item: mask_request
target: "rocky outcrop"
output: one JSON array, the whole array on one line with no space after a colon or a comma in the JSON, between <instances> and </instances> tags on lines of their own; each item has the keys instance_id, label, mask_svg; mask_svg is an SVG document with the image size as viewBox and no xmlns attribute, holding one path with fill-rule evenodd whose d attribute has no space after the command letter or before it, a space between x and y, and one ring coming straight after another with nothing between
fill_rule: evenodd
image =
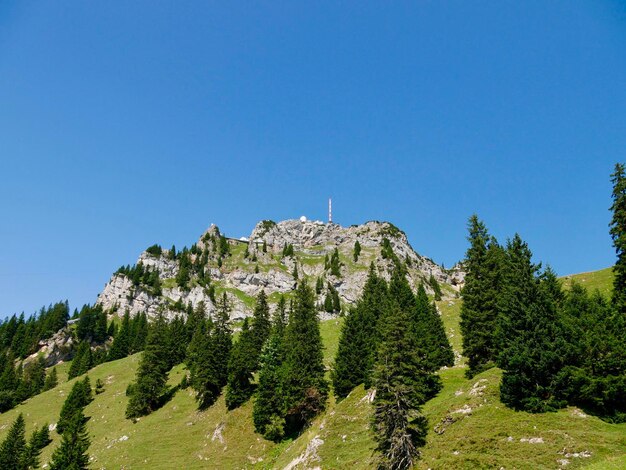
<instances>
[{"instance_id":1,"label":"rocky outcrop","mask_svg":"<svg viewBox=\"0 0 626 470\"><path fill-rule=\"evenodd\" d=\"M50 367L64 361L70 360L73 355L76 340L69 327L65 327L57 332L47 340L40 341L38 351L24 360L25 365L41 356L44 358L46 368Z\"/></svg>"},{"instance_id":2,"label":"rocky outcrop","mask_svg":"<svg viewBox=\"0 0 626 470\"><path fill-rule=\"evenodd\" d=\"M297 283L294 273L298 273L299 279L308 278L312 284L318 278L322 278L325 290L328 283L336 289L344 307L353 304L359 296L366 281L370 263L374 262L382 276L389 280L394 263L389 256L383 256L381 249L384 239L388 240L394 256L408 265L408 280L414 288L432 276L441 284L450 286L444 293L459 291L463 284L464 274L461 265L447 271L429 259L417 253L411 246L405 234L390 223L373 221L350 227L316 221L289 220L276 223L264 220L257 224L248 238L242 240L228 239L233 255L225 258L219 254L220 236L225 241L217 226L213 225L205 232L187 255L190 262L196 264L203 256L207 262L200 268L218 294L226 292L231 304L233 318L242 318L251 314L254 298L263 289L267 294L291 292ZM191 304L195 309L204 304L205 312L210 315L215 311L215 306L207 283L192 280L184 289L178 286L176 278L181 268L180 257L176 259L166 250L159 256L144 251L137 261L150 271L158 271L162 287L158 296L153 288L135 284L123 273L114 274L96 301L106 309L116 309L118 316L129 310L131 316L143 311L151 318L161 313L170 319L181 312L180 306ZM337 249L341 260L340 275L332 275L325 261ZM357 240L362 249L358 262L353 260L353 250ZM294 247L294 256L283 256L283 250L288 244Z\"/></svg>"}]
</instances>

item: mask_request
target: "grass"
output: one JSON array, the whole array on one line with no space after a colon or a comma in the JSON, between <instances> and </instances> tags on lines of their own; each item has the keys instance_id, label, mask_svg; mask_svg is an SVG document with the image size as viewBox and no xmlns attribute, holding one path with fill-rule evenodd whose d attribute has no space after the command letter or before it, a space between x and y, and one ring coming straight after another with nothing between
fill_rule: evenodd
<instances>
[{"instance_id":1,"label":"grass","mask_svg":"<svg viewBox=\"0 0 626 470\"><path fill-rule=\"evenodd\" d=\"M223 397L207 410L199 413L191 390L181 390L161 409L134 424L123 417L127 401L124 390L134 378L140 355L97 366L89 374L93 384L99 377L105 384L105 390L86 408L86 415L91 417L87 425L91 441L90 454L92 467L110 469L233 468L268 469L285 467L308 451L310 459L296 468L362 469L374 467L374 443L370 430L371 405L362 386L358 387L344 400L337 402L331 397L324 412L296 439L277 444L265 440L255 433L252 424L252 401L233 411L226 411ZM510 410L500 403L498 390L501 371L492 368L470 380L464 377L463 364L439 372L444 386L440 394L425 405L423 411L429 421L429 433L417 469L450 469L502 468L509 469L562 469L562 459L569 460L566 468L613 469L626 468L626 424L615 425L582 414L576 408L567 408L554 413L532 414ZM68 364L61 364L57 367L60 383L56 388L32 398L15 409L0 415L0 440L4 437L18 413L24 413L28 433L41 424L56 422L63 402L75 380L66 383ZM454 351L460 351L459 316L461 300L437 302ZM321 322L320 329L325 348L324 361L329 367L336 352L343 318ZM46 463L61 438L52 431L54 442L43 451L41 462ZM170 374L170 385L178 384L185 372L183 366L176 366ZM590 457L565 456L589 451ZM539 438L544 442L532 444L525 439ZM313 452L312 442L319 444Z\"/></svg>"},{"instance_id":2,"label":"grass","mask_svg":"<svg viewBox=\"0 0 626 470\"><path fill-rule=\"evenodd\" d=\"M576 274L565 276L561 278L563 285L566 289L570 287L573 280L574 280L586 288L590 292L598 289L603 296L608 297L611 295L613 284L614 275L612 266L601 270L590 272Z\"/></svg>"}]
</instances>

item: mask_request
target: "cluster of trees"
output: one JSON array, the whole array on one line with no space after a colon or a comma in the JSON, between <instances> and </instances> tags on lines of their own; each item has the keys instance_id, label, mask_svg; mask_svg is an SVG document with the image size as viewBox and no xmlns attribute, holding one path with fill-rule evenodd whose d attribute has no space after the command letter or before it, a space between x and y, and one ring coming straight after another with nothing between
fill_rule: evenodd
<instances>
[{"instance_id":1,"label":"cluster of trees","mask_svg":"<svg viewBox=\"0 0 626 470\"><path fill-rule=\"evenodd\" d=\"M117 274L122 274L129 278L135 287L139 287L141 286L148 289L152 295L161 295L161 284L159 270L155 268L153 269L149 269L140 262L135 265L131 266L130 265L122 266L114 273Z\"/></svg>"},{"instance_id":2,"label":"cluster of trees","mask_svg":"<svg viewBox=\"0 0 626 470\"><path fill-rule=\"evenodd\" d=\"M517 234L503 246L488 232L484 224L474 215L468 223L470 244L466 258L466 277L461 314L464 353L468 358L468 377L495 365L503 369L500 391L502 402L515 409L536 412L554 410L569 404L577 405L606 419L618 422L626 421L626 178L623 165L617 165L612 177L613 195L611 233L618 257L615 269L614 293L610 302L597 292L590 294L581 286L575 284L565 292L554 272L532 262L532 254L526 243Z\"/></svg>"},{"instance_id":3,"label":"cluster of trees","mask_svg":"<svg viewBox=\"0 0 626 470\"><path fill-rule=\"evenodd\" d=\"M9 470L24 470L33 469L39 467L39 457L42 449L46 447L51 441L47 423L40 428L33 431L28 441L26 439L24 416L20 413L12 425L5 439L0 445L0 468Z\"/></svg>"},{"instance_id":4,"label":"cluster of trees","mask_svg":"<svg viewBox=\"0 0 626 470\"><path fill-rule=\"evenodd\" d=\"M326 254L325 259L325 265L324 269L329 270L331 275L338 277L341 277L341 268L343 264L340 262L339 252L336 247L330 258Z\"/></svg>"},{"instance_id":5,"label":"cluster of trees","mask_svg":"<svg viewBox=\"0 0 626 470\"><path fill-rule=\"evenodd\" d=\"M453 365L454 359L452 350L445 334L443 324L434 304L430 301L422 284L414 294L406 278L406 270L398 264L389 283L377 275L373 264L361 297L345 319L331 376L335 395L340 399L345 397L357 386L363 383L366 388L375 387L373 426L381 457L380 468L409 468L419 455L418 448L424 445L427 431L427 421L420 411L423 404L438 393L441 387L440 379L435 373L440 367Z\"/></svg>"},{"instance_id":6,"label":"cluster of trees","mask_svg":"<svg viewBox=\"0 0 626 470\"><path fill-rule=\"evenodd\" d=\"M0 412L5 412L30 397L56 386L56 372L54 369L47 378L45 363L41 357L19 362L29 355L36 352L40 341L47 339L59 330L66 326L69 316L69 307L66 300L43 308L37 313L25 320L23 314L18 317L14 315L0 324Z\"/></svg>"},{"instance_id":7,"label":"cluster of trees","mask_svg":"<svg viewBox=\"0 0 626 470\"><path fill-rule=\"evenodd\" d=\"M84 415L84 408L93 400L90 379L87 375L83 380L75 382L62 407L57 424L56 430L62 436L60 445L55 450L52 455L52 459L49 466L50 470L62 470L73 469L80 470L88 468L89 458L87 453L90 443L86 429L86 423L89 418Z\"/></svg>"},{"instance_id":8,"label":"cluster of trees","mask_svg":"<svg viewBox=\"0 0 626 470\"><path fill-rule=\"evenodd\" d=\"M37 350L39 342L49 338L59 330L65 327L69 318L69 306L67 301L63 302L58 302L48 307L42 307L40 311L26 319L23 313L19 316L13 315L0 323L0 350L5 353L10 349L15 357L23 359Z\"/></svg>"}]
</instances>

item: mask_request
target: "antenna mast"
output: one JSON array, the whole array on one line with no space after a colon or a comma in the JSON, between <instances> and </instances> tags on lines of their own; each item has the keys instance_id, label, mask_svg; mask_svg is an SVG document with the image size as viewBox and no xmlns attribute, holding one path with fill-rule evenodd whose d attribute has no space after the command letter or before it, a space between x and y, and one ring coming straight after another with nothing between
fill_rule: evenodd
<instances>
[{"instance_id":1,"label":"antenna mast","mask_svg":"<svg viewBox=\"0 0 626 470\"><path fill-rule=\"evenodd\" d=\"M333 199L329 198L328 207L328 212L329 210L328 217L328 222L329 224L332 223L332 200Z\"/></svg>"}]
</instances>

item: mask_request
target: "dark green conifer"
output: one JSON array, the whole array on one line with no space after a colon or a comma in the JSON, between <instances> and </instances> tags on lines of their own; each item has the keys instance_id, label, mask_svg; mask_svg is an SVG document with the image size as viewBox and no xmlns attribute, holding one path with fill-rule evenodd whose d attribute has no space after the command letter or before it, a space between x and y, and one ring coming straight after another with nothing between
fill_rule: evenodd
<instances>
[{"instance_id":1,"label":"dark green conifer","mask_svg":"<svg viewBox=\"0 0 626 470\"><path fill-rule=\"evenodd\" d=\"M626 171L623 164L619 163L615 165L614 173L611 176L611 182L613 186L612 193L612 204L610 208L612 215L612 219L610 225L610 233L617 256L616 262L613 268L614 275L613 286L613 294L612 301L620 313L626 314Z\"/></svg>"},{"instance_id":2,"label":"dark green conifer","mask_svg":"<svg viewBox=\"0 0 626 470\"><path fill-rule=\"evenodd\" d=\"M551 282L545 283L537 276L538 266L531 262L532 255L527 245L516 234L512 241L508 242L503 288L498 304L499 315L496 336L496 343L499 349L498 364L503 370L500 392L502 402L511 408L532 412L540 412L554 410L565 405L555 389L556 378L567 361L567 347L560 318L557 314L557 307Z\"/></svg>"},{"instance_id":3,"label":"dark green conifer","mask_svg":"<svg viewBox=\"0 0 626 470\"><path fill-rule=\"evenodd\" d=\"M378 468L383 469L403 470L411 468L420 455L419 448L424 446L428 428L426 417L420 412L431 391L432 376L426 369L419 354L415 336L412 331L410 314L394 301L382 327L382 340L379 347L374 376L374 386L377 392L373 402L374 410L372 424L380 458Z\"/></svg>"},{"instance_id":4,"label":"dark green conifer","mask_svg":"<svg viewBox=\"0 0 626 470\"><path fill-rule=\"evenodd\" d=\"M354 262L358 262L359 257L361 252L361 246L358 240L356 240L354 245L353 254L353 258Z\"/></svg>"},{"instance_id":5,"label":"dark green conifer","mask_svg":"<svg viewBox=\"0 0 626 470\"><path fill-rule=\"evenodd\" d=\"M87 469L89 465L89 457L87 453L90 443L85 424L86 420L81 409L73 415L62 435L61 445L52 453L52 459L49 466L50 470L80 470Z\"/></svg>"},{"instance_id":6,"label":"dark green conifer","mask_svg":"<svg viewBox=\"0 0 626 470\"><path fill-rule=\"evenodd\" d=\"M251 333L254 343L255 358L258 358L264 344L267 340L269 336L271 328L270 311L265 292L262 289L258 296L252 320ZM254 368L256 371L258 359L255 359L254 364Z\"/></svg>"},{"instance_id":7,"label":"dark green conifer","mask_svg":"<svg viewBox=\"0 0 626 470\"><path fill-rule=\"evenodd\" d=\"M145 349L139 365L135 383L131 385L126 413L126 418L135 418L149 414L160 406L163 396L167 390L167 381L170 363L167 325L163 317L159 316L150 329L147 340Z\"/></svg>"},{"instance_id":8,"label":"dark green conifer","mask_svg":"<svg viewBox=\"0 0 626 470\"><path fill-rule=\"evenodd\" d=\"M503 250L494 238L489 236L487 228L474 214L469 220L468 225L470 246L467 251L464 265L466 272L465 285L462 291L463 301L461 308L461 330L463 338L463 353L468 359L468 369L465 374L470 377L493 366L496 360L498 350L494 342L494 335L498 313L497 302L501 292L504 256Z\"/></svg>"},{"instance_id":9,"label":"dark green conifer","mask_svg":"<svg viewBox=\"0 0 626 470\"><path fill-rule=\"evenodd\" d=\"M219 380L219 373L214 353L215 349L215 343L214 338L211 333L213 328L211 320L205 320L198 323L187 351L186 364L190 374L189 383L196 393L196 399L198 403L199 409L204 409L213 404L221 392L222 386Z\"/></svg>"},{"instance_id":10,"label":"dark green conifer","mask_svg":"<svg viewBox=\"0 0 626 470\"><path fill-rule=\"evenodd\" d=\"M244 403L251 397L254 390L253 381L253 372L256 368L258 359L257 347L255 339L246 318L242 326L242 330L238 340L234 345L231 352L228 364L228 381L226 393L226 405L229 410L235 409Z\"/></svg>"},{"instance_id":11,"label":"dark green conifer","mask_svg":"<svg viewBox=\"0 0 626 470\"><path fill-rule=\"evenodd\" d=\"M325 369L323 362L322 344L313 292L306 282L301 282L296 291L293 313L285 332L285 400L287 412L286 420L288 431L296 432L324 409L328 393L328 385L324 377Z\"/></svg>"},{"instance_id":12,"label":"dark green conifer","mask_svg":"<svg viewBox=\"0 0 626 470\"><path fill-rule=\"evenodd\" d=\"M27 457L27 445L25 435L25 421L21 412L12 425L5 439L0 445L0 468L5 469L25 470L28 468L26 463Z\"/></svg>"},{"instance_id":13,"label":"dark green conifer","mask_svg":"<svg viewBox=\"0 0 626 470\"><path fill-rule=\"evenodd\" d=\"M120 329L115 337L108 355L108 360L111 361L121 359L129 355L130 348L130 315L128 311L126 311L123 316Z\"/></svg>"},{"instance_id":14,"label":"dark green conifer","mask_svg":"<svg viewBox=\"0 0 626 470\"><path fill-rule=\"evenodd\" d=\"M42 391L46 391L51 389L57 386L58 384L58 377L56 367L53 367L51 371L48 374L45 379L44 386Z\"/></svg>"},{"instance_id":15,"label":"dark green conifer","mask_svg":"<svg viewBox=\"0 0 626 470\"><path fill-rule=\"evenodd\" d=\"M84 409L92 400L92 394L89 376L87 376L82 380L77 380L74 384L62 407L56 429L59 434L63 433L67 424L72 420L73 416Z\"/></svg>"}]
</instances>

